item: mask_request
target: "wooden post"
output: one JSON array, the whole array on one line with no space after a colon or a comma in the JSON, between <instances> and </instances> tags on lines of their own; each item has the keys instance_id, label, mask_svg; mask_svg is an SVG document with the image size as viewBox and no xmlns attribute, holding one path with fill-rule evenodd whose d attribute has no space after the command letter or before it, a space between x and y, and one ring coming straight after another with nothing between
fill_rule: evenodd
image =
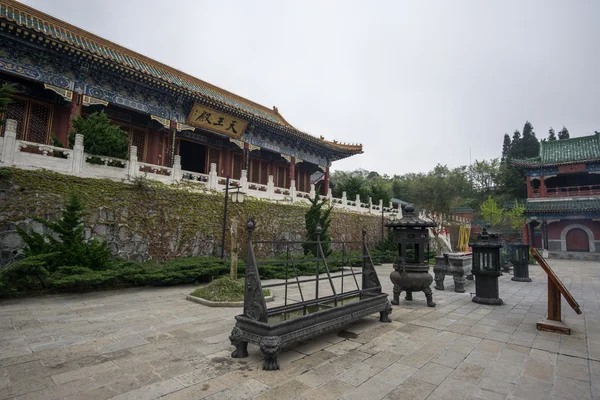
<instances>
[{"instance_id":1,"label":"wooden post","mask_svg":"<svg viewBox=\"0 0 600 400\"><path fill-rule=\"evenodd\" d=\"M568 303L578 315L582 313L579 305L544 259L535 248L530 248L530 251L538 263L546 273L548 278L548 315L547 319L538 321L536 325L538 330L551 331L570 335L571 329L562 322L561 307L561 295L564 296Z\"/></svg>"},{"instance_id":2,"label":"wooden post","mask_svg":"<svg viewBox=\"0 0 600 400\"><path fill-rule=\"evenodd\" d=\"M548 319L554 321L558 321L562 322L561 313L561 296L560 291L550 278L548 278Z\"/></svg>"},{"instance_id":3,"label":"wooden post","mask_svg":"<svg viewBox=\"0 0 600 400\"><path fill-rule=\"evenodd\" d=\"M330 174L329 167L326 167L326 169L324 179L324 189L323 194L324 196L328 196L329 192L329 188Z\"/></svg>"}]
</instances>

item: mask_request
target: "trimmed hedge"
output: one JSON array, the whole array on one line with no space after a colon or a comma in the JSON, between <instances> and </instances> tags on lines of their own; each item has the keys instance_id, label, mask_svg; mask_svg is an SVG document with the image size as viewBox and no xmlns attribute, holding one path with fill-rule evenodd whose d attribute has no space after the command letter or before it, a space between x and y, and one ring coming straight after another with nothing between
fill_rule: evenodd
<instances>
[{"instance_id":1,"label":"trimmed hedge","mask_svg":"<svg viewBox=\"0 0 600 400\"><path fill-rule=\"evenodd\" d=\"M47 269L47 258L54 255L45 255L28 257L22 261L11 266L0 272L0 298L9 296L61 292L76 292L112 288L138 286L164 286L210 282L215 279L229 274L230 260L204 256L198 257L185 257L159 263L152 261L141 263L129 261L112 262L108 268L101 270L94 270L81 266L61 266L52 271ZM262 279L286 279L285 256L280 258L260 259L258 263L266 261L269 263L259 265L259 274ZM299 276L309 276L316 274L316 264L311 256L296 256L296 270ZM343 265L349 263L339 260L328 260L329 272L339 271ZM361 253L352 253L351 258L353 266L358 267L362 264ZM245 272L245 263L239 260L238 269L239 276L243 276ZM288 278L294 278L294 269L288 260ZM325 267L321 261L319 267L319 274L327 273ZM341 253L335 251L329 258L341 258Z\"/></svg>"}]
</instances>

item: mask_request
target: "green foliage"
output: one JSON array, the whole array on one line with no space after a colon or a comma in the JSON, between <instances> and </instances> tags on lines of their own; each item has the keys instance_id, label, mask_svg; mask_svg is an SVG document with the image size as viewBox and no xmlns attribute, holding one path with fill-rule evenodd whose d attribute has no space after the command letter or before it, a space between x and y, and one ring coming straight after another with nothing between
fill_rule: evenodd
<instances>
[{"instance_id":1,"label":"green foliage","mask_svg":"<svg viewBox=\"0 0 600 400\"><path fill-rule=\"evenodd\" d=\"M33 231L29 233L17 226L17 231L26 243L25 256L33 256L54 254L56 256L47 258L49 271L53 271L63 265L84 265L93 270L101 270L106 268L110 257L110 251L106 243L93 239L89 241L84 241L83 206L80 197L71 192L61 218L56 221L51 222L35 217L34 219L49 229L53 233L42 235Z\"/></svg>"},{"instance_id":2,"label":"green foliage","mask_svg":"<svg viewBox=\"0 0 600 400\"><path fill-rule=\"evenodd\" d=\"M505 161L510 151L511 147L511 141L510 136L506 133L505 132L503 143L502 151L501 162Z\"/></svg>"},{"instance_id":3,"label":"green foliage","mask_svg":"<svg viewBox=\"0 0 600 400\"><path fill-rule=\"evenodd\" d=\"M492 227L496 227L502 222L503 216L503 212L502 208L498 207L496 202L490 195L487 200L482 203L480 208L481 214L483 218L486 222L490 223Z\"/></svg>"},{"instance_id":4,"label":"green foliage","mask_svg":"<svg viewBox=\"0 0 600 400\"><path fill-rule=\"evenodd\" d=\"M16 92L16 87L12 84L5 84L0 85L0 114L4 114L8 105L13 102L12 97ZM4 120L0 120L0 125L4 124Z\"/></svg>"},{"instance_id":5,"label":"green foliage","mask_svg":"<svg viewBox=\"0 0 600 400\"><path fill-rule=\"evenodd\" d=\"M556 141L557 139L556 133L552 127L551 126L549 130L548 141Z\"/></svg>"},{"instance_id":6,"label":"green foliage","mask_svg":"<svg viewBox=\"0 0 600 400\"><path fill-rule=\"evenodd\" d=\"M153 262L137 263L129 261L114 262L102 270L94 270L90 268L78 265L62 265L53 269L49 268L50 263L59 256L55 253L28 257L24 260L8 267L0 273L0 297L17 294L35 293L39 292L82 291L106 288L155 285L160 286L209 282L213 279L227 274L229 270L228 261L213 257L187 257L160 263Z\"/></svg>"},{"instance_id":7,"label":"green foliage","mask_svg":"<svg viewBox=\"0 0 600 400\"><path fill-rule=\"evenodd\" d=\"M129 142L128 134L118 126L111 124L110 120L106 114L102 112L97 112L90 115L86 118L79 116L73 120L74 131L69 134L69 144L72 149L75 139L75 134L82 134L84 137L84 147L86 152L94 155L112 157L122 159L127 157Z\"/></svg>"},{"instance_id":8,"label":"green foliage","mask_svg":"<svg viewBox=\"0 0 600 400\"><path fill-rule=\"evenodd\" d=\"M0 180L5 179L9 179L12 175L12 170L8 168L0 168Z\"/></svg>"},{"instance_id":9,"label":"green foliage","mask_svg":"<svg viewBox=\"0 0 600 400\"><path fill-rule=\"evenodd\" d=\"M331 252L331 236L329 233L329 228L331 224L331 214L333 209L332 205L326 206L326 201L319 201L319 195L315 193L315 197L309 201L311 201L311 205L305 216L306 240L310 242L314 242L318 240L317 230L317 226L320 226L321 230L319 237L321 242L321 246L324 256L327 257ZM304 254L313 254L315 257L320 256L318 253L316 244L307 243L303 243Z\"/></svg>"},{"instance_id":10,"label":"green foliage","mask_svg":"<svg viewBox=\"0 0 600 400\"><path fill-rule=\"evenodd\" d=\"M226 277L214 280L205 286L196 289L189 295L202 298L209 301L226 302L239 302L244 300L244 280L232 280ZM269 289L263 289L263 294L265 297L271 295Z\"/></svg>"},{"instance_id":11,"label":"green foliage","mask_svg":"<svg viewBox=\"0 0 600 400\"><path fill-rule=\"evenodd\" d=\"M138 175L133 178L132 181L133 186L137 189L141 191L147 191L149 190L151 185L150 184L149 180L147 178L146 174L142 175Z\"/></svg>"},{"instance_id":12,"label":"green foliage","mask_svg":"<svg viewBox=\"0 0 600 400\"><path fill-rule=\"evenodd\" d=\"M359 169L351 172L341 171L336 171L332 174L331 181L334 188L333 193L335 197L341 198L345 191L348 201L355 201L357 195L359 195L360 201L364 203L368 202L370 196L374 204L378 204L381 199L385 205L389 204L393 195L392 188L392 183L388 176L381 176L375 171L370 172L362 169Z\"/></svg>"},{"instance_id":13,"label":"green foliage","mask_svg":"<svg viewBox=\"0 0 600 400\"><path fill-rule=\"evenodd\" d=\"M512 230L520 230L522 227L525 220L524 216L525 206L519 203L515 199L515 205L511 209L506 212L507 221Z\"/></svg>"},{"instance_id":14,"label":"green foliage","mask_svg":"<svg viewBox=\"0 0 600 400\"><path fill-rule=\"evenodd\" d=\"M64 147L62 143L54 133L52 133L50 137L51 138L52 146L62 148Z\"/></svg>"},{"instance_id":15,"label":"green foliage","mask_svg":"<svg viewBox=\"0 0 600 400\"><path fill-rule=\"evenodd\" d=\"M478 191L488 193L492 191L496 185L498 178L500 167L500 162L498 158L488 160L476 160L469 168L469 175L473 184Z\"/></svg>"},{"instance_id":16,"label":"green foliage","mask_svg":"<svg viewBox=\"0 0 600 400\"><path fill-rule=\"evenodd\" d=\"M564 125L563 128L559 131L558 135L558 139L561 140L569 139L570 137L570 135L568 130Z\"/></svg>"}]
</instances>

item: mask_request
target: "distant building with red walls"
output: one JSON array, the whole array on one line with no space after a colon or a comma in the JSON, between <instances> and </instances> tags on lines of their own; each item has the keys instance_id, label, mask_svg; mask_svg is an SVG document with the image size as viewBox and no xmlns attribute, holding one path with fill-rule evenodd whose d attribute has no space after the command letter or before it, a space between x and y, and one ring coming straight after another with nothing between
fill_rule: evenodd
<instances>
[{"instance_id":1,"label":"distant building with red walls","mask_svg":"<svg viewBox=\"0 0 600 400\"><path fill-rule=\"evenodd\" d=\"M525 204L525 213L527 224L527 235L529 243L540 249L548 250L551 257L564 258L576 258L600 260L600 132L593 135L557 141L545 141L540 143L540 155L536 158L513 160L512 163L519 168L526 177L528 198Z\"/></svg>"}]
</instances>

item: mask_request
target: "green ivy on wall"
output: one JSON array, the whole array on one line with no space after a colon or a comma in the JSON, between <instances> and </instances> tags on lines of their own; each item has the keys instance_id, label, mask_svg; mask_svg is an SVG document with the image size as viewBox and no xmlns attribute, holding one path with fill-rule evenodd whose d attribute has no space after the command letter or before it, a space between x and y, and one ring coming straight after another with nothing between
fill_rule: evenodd
<instances>
[{"instance_id":1,"label":"green ivy on wall","mask_svg":"<svg viewBox=\"0 0 600 400\"><path fill-rule=\"evenodd\" d=\"M126 242L135 236L148 242L148 252L153 259L166 260L188 255L205 239L220 244L224 197L224 193L199 193L188 183L177 185L167 185L149 181L149 186L143 189L130 183L104 179L82 178L41 170L32 171L10 168L12 173L0 190L2 194L0 201L1 224L18 223L34 216L49 219L57 218L68 194L73 191L79 193L86 207L84 218L87 227L100 237L118 237L121 242ZM256 221L255 239L266 240L280 240L285 237L291 240L302 240L305 236L305 214L309 208L307 204L286 204L257 199L248 199L242 204L229 204L227 227L231 226L231 221L237 218L238 234L241 243L240 254L245 254L245 222L251 215ZM335 209L332 215L331 234L333 241L360 241L362 236L361 229L366 226L368 240L374 243L380 240L381 216L344 211ZM226 251L229 247L229 229L226 239Z\"/></svg>"}]
</instances>

